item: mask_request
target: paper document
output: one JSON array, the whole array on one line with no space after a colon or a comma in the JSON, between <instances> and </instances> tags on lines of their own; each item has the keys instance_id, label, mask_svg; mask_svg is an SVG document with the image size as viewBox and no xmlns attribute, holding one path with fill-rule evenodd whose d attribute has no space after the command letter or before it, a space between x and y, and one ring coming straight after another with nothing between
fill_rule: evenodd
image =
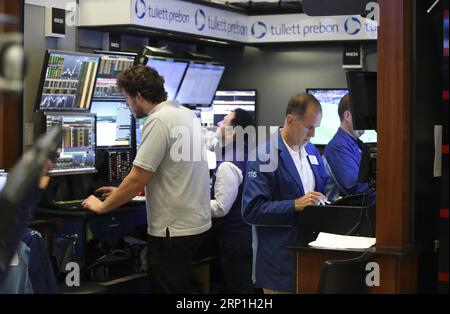
<instances>
[{"instance_id":1,"label":"paper document","mask_svg":"<svg viewBox=\"0 0 450 314\"><path fill-rule=\"evenodd\" d=\"M310 246L315 247L320 247L342 249L366 249L376 244L376 238L363 237L355 236L350 236L334 234L320 232L316 240L309 243Z\"/></svg>"},{"instance_id":2,"label":"paper document","mask_svg":"<svg viewBox=\"0 0 450 314\"><path fill-rule=\"evenodd\" d=\"M139 202L144 202L146 200L145 196L136 196L130 201Z\"/></svg>"}]
</instances>

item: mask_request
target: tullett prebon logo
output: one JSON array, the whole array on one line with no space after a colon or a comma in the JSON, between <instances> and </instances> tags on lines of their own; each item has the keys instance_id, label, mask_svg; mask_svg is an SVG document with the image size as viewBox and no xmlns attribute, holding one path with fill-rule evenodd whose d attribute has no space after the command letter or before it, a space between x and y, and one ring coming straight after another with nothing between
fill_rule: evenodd
<instances>
[{"instance_id":1,"label":"tullett prebon logo","mask_svg":"<svg viewBox=\"0 0 450 314\"><path fill-rule=\"evenodd\" d=\"M195 14L195 24L197 28L199 31L203 31L206 25L206 16L205 12L201 9L198 9Z\"/></svg>"},{"instance_id":2,"label":"tullett prebon logo","mask_svg":"<svg viewBox=\"0 0 450 314\"><path fill-rule=\"evenodd\" d=\"M351 17L347 18L344 24L344 29L347 34L351 35L355 35L359 33L361 29L361 23L359 19L355 17Z\"/></svg>"},{"instance_id":3,"label":"tullett prebon logo","mask_svg":"<svg viewBox=\"0 0 450 314\"><path fill-rule=\"evenodd\" d=\"M266 24L260 21L254 22L251 28L251 32L252 36L258 39L262 38L266 35L267 31L267 27Z\"/></svg>"},{"instance_id":4,"label":"tullett prebon logo","mask_svg":"<svg viewBox=\"0 0 450 314\"><path fill-rule=\"evenodd\" d=\"M145 0L136 0L135 5L135 12L136 16L140 19L144 18L145 14L147 10L147 9L146 5Z\"/></svg>"}]
</instances>

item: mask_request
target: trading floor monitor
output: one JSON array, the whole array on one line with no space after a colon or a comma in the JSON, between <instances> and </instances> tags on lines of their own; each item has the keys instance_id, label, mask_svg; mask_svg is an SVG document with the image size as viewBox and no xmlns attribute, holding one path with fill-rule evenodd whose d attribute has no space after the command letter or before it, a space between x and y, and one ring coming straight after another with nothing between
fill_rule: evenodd
<instances>
[{"instance_id":1,"label":"trading floor monitor","mask_svg":"<svg viewBox=\"0 0 450 314\"><path fill-rule=\"evenodd\" d=\"M94 99L112 99L123 98L123 95L116 90L116 81L117 75L133 66L137 55L135 53L119 52L95 51L95 53L100 55L101 57L95 90L94 95Z\"/></svg>"},{"instance_id":2,"label":"trading floor monitor","mask_svg":"<svg viewBox=\"0 0 450 314\"><path fill-rule=\"evenodd\" d=\"M99 66L100 56L93 54L51 50L47 50L44 61L36 104L36 111L54 111L77 112L87 112L89 111L95 86L97 73Z\"/></svg>"},{"instance_id":3,"label":"trading floor monitor","mask_svg":"<svg viewBox=\"0 0 450 314\"><path fill-rule=\"evenodd\" d=\"M46 113L45 114L45 122L48 131L55 125L63 126L63 136L58 149L59 154L55 161L53 168L49 172L50 175L64 175L75 174L92 173L96 172L95 164L96 148L96 118L95 114L85 113Z\"/></svg>"},{"instance_id":4,"label":"trading floor monitor","mask_svg":"<svg viewBox=\"0 0 450 314\"><path fill-rule=\"evenodd\" d=\"M251 89L247 90L217 90L211 106L209 107L198 107L195 114L199 114L201 120L202 126L209 127L217 126L218 122L222 121L224 117L234 110L239 108L247 111L253 118L256 122L256 112L257 94L256 90Z\"/></svg>"},{"instance_id":5,"label":"trading floor monitor","mask_svg":"<svg viewBox=\"0 0 450 314\"><path fill-rule=\"evenodd\" d=\"M174 100L178 91L189 62L175 59L158 57L152 56L148 56L148 60L146 65L155 69L164 79L164 87L168 95L167 100Z\"/></svg>"},{"instance_id":6,"label":"trading floor monitor","mask_svg":"<svg viewBox=\"0 0 450 314\"><path fill-rule=\"evenodd\" d=\"M355 129L364 130L373 129L377 128L377 72L354 71L350 71L346 73L349 90L350 104L353 120L353 125Z\"/></svg>"},{"instance_id":7,"label":"trading floor monitor","mask_svg":"<svg viewBox=\"0 0 450 314\"><path fill-rule=\"evenodd\" d=\"M311 140L312 143L316 145L327 145L336 133L341 123L338 113L338 106L341 99L348 93L348 89L342 88L309 88L305 90L317 99L321 103L322 109L322 118L320 127L315 129L315 135ZM365 130L364 134L359 138L364 142L377 142L377 134L375 130Z\"/></svg>"},{"instance_id":8,"label":"trading floor monitor","mask_svg":"<svg viewBox=\"0 0 450 314\"><path fill-rule=\"evenodd\" d=\"M130 148L132 144L132 138L131 140L133 117L124 99L109 100L107 99L95 99L92 103L91 112L96 114L97 118L96 132L97 136L96 144L98 148Z\"/></svg>"},{"instance_id":9,"label":"trading floor monitor","mask_svg":"<svg viewBox=\"0 0 450 314\"><path fill-rule=\"evenodd\" d=\"M225 66L221 64L212 63L190 62L178 92L175 98L182 104L190 107L201 106L210 106L220 82L225 68Z\"/></svg>"}]
</instances>

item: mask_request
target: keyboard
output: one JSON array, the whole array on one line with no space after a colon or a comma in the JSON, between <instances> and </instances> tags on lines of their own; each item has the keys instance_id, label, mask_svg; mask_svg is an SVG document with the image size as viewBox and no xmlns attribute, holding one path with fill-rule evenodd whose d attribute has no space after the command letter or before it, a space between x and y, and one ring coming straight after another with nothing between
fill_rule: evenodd
<instances>
[{"instance_id":1,"label":"keyboard","mask_svg":"<svg viewBox=\"0 0 450 314\"><path fill-rule=\"evenodd\" d=\"M68 200L58 201L54 201L51 203L51 207L61 210L76 211L85 210L81 205L84 200L85 199L81 199L77 200ZM101 200L101 201L105 201L105 197L101 196L97 198Z\"/></svg>"},{"instance_id":2,"label":"keyboard","mask_svg":"<svg viewBox=\"0 0 450 314\"><path fill-rule=\"evenodd\" d=\"M85 200L66 200L64 201L53 201L51 204L52 207L56 209L63 210L71 211L84 210L84 209L81 204Z\"/></svg>"}]
</instances>

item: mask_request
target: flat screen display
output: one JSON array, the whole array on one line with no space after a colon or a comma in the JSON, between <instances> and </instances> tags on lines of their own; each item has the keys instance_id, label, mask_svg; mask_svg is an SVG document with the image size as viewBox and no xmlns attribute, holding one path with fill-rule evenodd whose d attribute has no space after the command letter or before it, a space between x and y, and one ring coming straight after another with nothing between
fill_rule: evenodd
<instances>
[{"instance_id":1,"label":"flat screen display","mask_svg":"<svg viewBox=\"0 0 450 314\"><path fill-rule=\"evenodd\" d=\"M112 148L127 148L131 147L131 137L133 117L125 101L126 100L105 100L95 99L92 103L91 112L96 114L96 126L97 142L96 140L97 147Z\"/></svg>"},{"instance_id":2,"label":"flat screen display","mask_svg":"<svg viewBox=\"0 0 450 314\"><path fill-rule=\"evenodd\" d=\"M306 92L316 97L321 104L323 113L320 127L315 130L315 135L311 140L312 143L316 145L327 145L336 133L341 123L338 113L338 106L341 99L344 96L348 93L348 89L319 88L315 89L306 89ZM373 130L366 130L363 136L359 138L364 142L376 142L377 138L376 132Z\"/></svg>"},{"instance_id":3,"label":"flat screen display","mask_svg":"<svg viewBox=\"0 0 450 314\"><path fill-rule=\"evenodd\" d=\"M123 98L123 95L119 93L116 89L116 78L118 74L124 71L133 66L137 54L130 53L108 52L98 51L95 52L101 56L99 68L94 95L94 98L108 99Z\"/></svg>"},{"instance_id":4,"label":"flat screen display","mask_svg":"<svg viewBox=\"0 0 450 314\"><path fill-rule=\"evenodd\" d=\"M234 110L239 108L245 110L250 113L256 122L256 90L217 90L211 106L209 107L201 107L196 110L201 120L202 126L209 127L217 126L218 122L222 121L224 117Z\"/></svg>"},{"instance_id":5,"label":"flat screen display","mask_svg":"<svg viewBox=\"0 0 450 314\"><path fill-rule=\"evenodd\" d=\"M60 51L47 50L42 71L41 80L36 105L36 110L47 111L62 111L87 112L89 111L96 82L96 78L99 66L100 59L100 55Z\"/></svg>"},{"instance_id":6,"label":"flat screen display","mask_svg":"<svg viewBox=\"0 0 450 314\"><path fill-rule=\"evenodd\" d=\"M55 161L53 167L49 172L50 175L65 175L74 174L91 173L96 171L95 165L96 139L96 115L88 113L45 113L47 131L50 130L53 126L58 125L62 126L64 131L62 139L58 149L58 156Z\"/></svg>"},{"instance_id":7,"label":"flat screen display","mask_svg":"<svg viewBox=\"0 0 450 314\"><path fill-rule=\"evenodd\" d=\"M168 100L174 100L179 88L188 65L188 62L171 59L160 58L154 57L148 57L147 66L154 68L164 79L164 87L168 95Z\"/></svg>"},{"instance_id":8,"label":"flat screen display","mask_svg":"<svg viewBox=\"0 0 450 314\"><path fill-rule=\"evenodd\" d=\"M224 65L207 63L202 63L190 62L189 65L178 92L176 98L182 105L203 106L207 106L211 105L213 99L222 77L225 67Z\"/></svg>"}]
</instances>

